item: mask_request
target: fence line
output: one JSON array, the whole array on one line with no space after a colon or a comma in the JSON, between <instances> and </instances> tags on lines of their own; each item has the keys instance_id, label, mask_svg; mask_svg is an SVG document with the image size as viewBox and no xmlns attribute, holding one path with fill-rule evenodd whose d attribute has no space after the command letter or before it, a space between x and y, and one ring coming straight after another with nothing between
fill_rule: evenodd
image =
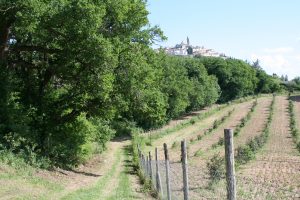
<instances>
[{"instance_id":1,"label":"fence line","mask_svg":"<svg viewBox=\"0 0 300 200\"><path fill-rule=\"evenodd\" d=\"M157 193L157 197L160 199L175 200L180 200L182 199L187 200L191 199L189 192L190 190L194 190L196 188L189 188L189 180L188 173L189 171L187 155L187 144L185 139L181 143L181 161L177 162L170 162L167 144L163 144L164 160L159 160L158 152L158 148L155 149L154 159L149 151L146 156L142 152L139 145L137 145L138 150L139 162L141 171L143 174L145 179L149 181L153 190ZM232 162L234 162L234 153L232 143L232 138L231 139L231 143L225 142L226 157L230 160L230 166L227 170L228 180L234 180L235 184L234 166ZM230 185L226 186L231 190L228 190L228 199L233 200L232 195L235 197L236 191L235 192L236 187L230 181ZM227 152L226 148L228 148L232 150ZM229 131L232 136L232 130ZM195 170L195 168L193 167L190 169ZM225 133L225 139L227 136Z\"/></svg>"}]
</instances>

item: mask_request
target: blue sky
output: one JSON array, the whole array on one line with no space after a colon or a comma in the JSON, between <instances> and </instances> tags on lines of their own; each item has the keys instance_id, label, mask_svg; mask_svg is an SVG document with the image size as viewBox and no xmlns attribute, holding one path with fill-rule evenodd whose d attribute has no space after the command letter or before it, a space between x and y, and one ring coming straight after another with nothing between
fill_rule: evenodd
<instances>
[{"instance_id":1,"label":"blue sky","mask_svg":"<svg viewBox=\"0 0 300 200\"><path fill-rule=\"evenodd\" d=\"M151 25L159 25L169 40L159 45L166 46L173 46L183 40L188 36L192 45L198 45L213 49L226 55L245 60L252 61L259 59L263 68L268 74L277 73L278 75L287 74L290 79L300 75L300 0L189 0L148 0L148 9L150 13L149 18Z\"/></svg>"}]
</instances>

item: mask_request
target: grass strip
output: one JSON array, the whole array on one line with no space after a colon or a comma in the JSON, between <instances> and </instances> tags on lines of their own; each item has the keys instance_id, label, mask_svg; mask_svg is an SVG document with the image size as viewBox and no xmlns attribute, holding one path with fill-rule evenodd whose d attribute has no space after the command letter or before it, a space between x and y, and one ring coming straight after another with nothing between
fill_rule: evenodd
<instances>
[{"instance_id":1,"label":"grass strip","mask_svg":"<svg viewBox=\"0 0 300 200\"><path fill-rule=\"evenodd\" d=\"M247 123L251 119L252 115L254 112L258 104L256 99L253 103L250 110L249 111L245 117L241 119L240 123L236 128L234 131L234 137L240 136L239 135L242 129ZM215 149L220 146L223 146L224 144L224 137L220 137L218 141L214 144L212 144L211 148L214 149Z\"/></svg>"},{"instance_id":2,"label":"grass strip","mask_svg":"<svg viewBox=\"0 0 300 200\"><path fill-rule=\"evenodd\" d=\"M116 168L119 162L120 162L121 154L121 150L118 150L116 154L116 157L114 162L109 172L104 175L96 184L97 185L87 188L83 188L76 191L62 198L64 200L70 200L68 199L77 200L84 200L84 199L88 200L97 199L101 199L101 194L103 191L104 187L109 181L112 178L116 171Z\"/></svg>"},{"instance_id":3,"label":"grass strip","mask_svg":"<svg viewBox=\"0 0 300 200\"><path fill-rule=\"evenodd\" d=\"M270 109L268 120L263 130L261 135L257 136L250 140L244 145L237 148L235 158L235 162L237 166L237 167L248 162L249 161L255 158L255 154L258 150L262 148L263 146L267 141L269 134L269 130L273 115L274 109L275 98L273 95L273 98L269 109ZM207 168L209 173L210 181L209 186L211 187L220 181L220 180L225 178L225 166L224 164L225 160L224 156L220 156L219 152L218 154L214 154L212 158L207 163Z\"/></svg>"},{"instance_id":4,"label":"grass strip","mask_svg":"<svg viewBox=\"0 0 300 200\"><path fill-rule=\"evenodd\" d=\"M119 182L117 188L115 189L116 193L109 197L108 200L123 199L132 199L132 192L131 190L129 177L130 169L129 164L125 164L124 169L121 173L119 177ZM131 147L125 147L123 151L123 152L125 159L125 160L129 160L130 148Z\"/></svg>"},{"instance_id":5,"label":"grass strip","mask_svg":"<svg viewBox=\"0 0 300 200\"><path fill-rule=\"evenodd\" d=\"M221 125L231 116L235 109L230 110L225 116L224 116L220 119L219 120L215 120L211 128L208 129L202 134L197 135L197 138L196 139L192 138L190 141L191 144L193 144L197 142L198 141L202 140L203 137L208 135L212 133L215 130ZM203 154L197 151L194 155L194 156L198 156Z\"/></svg>"},{"instance_id":6,"label":"grass strip","mask_svg":"<svg viewBox=\"0 0 300 200\"><path fill-rule=\"evenodd\" d=\"M269 110L269 114L267 122L261 134L251 139L244 145L238 147L236 151L235 160L237 166L248 163L249 161L254 159L257 152L265 145L267 141L269 136L270 126L271 123L273 118L274 112L275 96L273 96L272 102L271 102Z\"/></svg>"},{"instance_id":7,"label":"grass strip","mask_svg":"<svg viewBox=\"0 0 300 200\"><path fill-rule=\"evenodd\" d=\"M145 138L144 142L145 140L146 145L151 146L152 144L152 142L165 136L173 133L187 127L196 123L208 117L209 117L219 111L231 105L238 104L236 103L241 103L251 100L249 99L257 98L253 96L248 96L250 97L246 97L232 101L229 102L225 104L223 104L215 108L204 113L202 113L186 121L184 121L173 127L153 133L150 133L153 131L149 131L147 135L145 133L141 136Z\"/></svg>"},{"instance_id":8,"label":"grass strip","mask_svg":"<svg viewBox=\"0 0 300 200\"><path fill-rule=\"evenodd\" d=\"M297 127L296 120L295 116L294 105L292 100L289 100L289 107L288 107L290 119L290 127L291 133L293 137L293 139L299 152L300 152L300 140L299 131Z\"/></svg>"}]
</instances>

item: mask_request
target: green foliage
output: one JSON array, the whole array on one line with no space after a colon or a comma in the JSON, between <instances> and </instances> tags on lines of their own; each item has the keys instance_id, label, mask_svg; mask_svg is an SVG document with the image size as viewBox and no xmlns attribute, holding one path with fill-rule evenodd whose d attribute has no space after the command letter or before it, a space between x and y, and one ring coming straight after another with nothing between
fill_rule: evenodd
<instances>
[{"instance_id":1,"label":"green foliage","mask_svg":"<svg viewBox=\"0 0 300 200\"><path fill-rule=\"evenodd\" d=\"M256 89L258 80L256 76L256 71L248 64L240 60L234 59L228 59L205 57L198 58L203 64L208 71L208 73L217 77L222 92L219 101L224 102L245 96L254 94Z\"/></svg>"},{"instance_id":2,"label":"green foliage","mask_svg":"<svg viewBox=\"0 0 300 200\"><path fill-rule=\"evenodd\" d=\"M297 148L300 153L300 138L299 129L297 128L296 119L294 111L294 105L292 100L289 100L289 107L288 107L290 118L290 130L292 135Z\"/></svg>"},{"instance_id":3,"label":"green foliage","mask_svg":"<svg viewBox=\"0 0 300 200\"><path fill-rule=\"evenodd\" d=\"M240 123L236 128L234 131L234 136L238 136L239 135L241 130L251 118L253 112L254 112L257 105L257 98L253 103L251 108L250 109L250 110L244 118L242 118Z\"/></svg>"},{"instance_id":4,"label":"green foliage","mask_svg":"<svg viewBox=\"0 0 300 200\"><path fill-rule=\"evenodd\" d=\"M167 57L163 57L163 63L162 61L164 77L162 84L163 91L166 95L168 100L168 104L167 115L170 119L179 116L188 111L195 110L211 105L216 102L219 96L220 90L215 77L208 75L206 70L202 64L198 60L191 58L174 57L170 56L165 56Z\"/></svg>"},{"instance_id":5,"label":"green foliage","mask_svg":"<svg viewBox=\"0 0 300 200\"><path fill-rule=\"evenodd\" d=\"M214 130L218 128L220 125L224 123L226 119L230 117L234 110L233 108L232 110L228 111L228 113L220 119L219 120L215 120L211 128L208 129L205 133L205 135L210 133Z\"/></svg>"},{"instance_id":6,"label":"green foliage","mask_svg":"<svg viewBox=\"0 0 300 200\"><path fill-rule=\"evenodd\" d=\"M280 84L282 82L278 79L273 77L266 74L266 72L261 69L257 69L256 72L256 77L258 78L258 82L256 90L256 93L272 93L279 92L283 89L282 88Z\"/></svg>"},{"instance_id":7,"label":"green foliage","mask_svg":"<svg viewBox=\"0 0 300 200\"><path fill-rule=\"evenodd\" d=\"M255 158L255 155L264 145L266 143L269 136L269 128L272 121L273 112L274 108L275 96L273 96L273 99L270 106L270 112L268 118L268 120L261 134L251 139L244 145L237 148L235 157L236 159L236 163L239 165L245 164L251 160Z\"/></svg>"},{"instance_id":8,"label":"green foliage","mask_svg":"<svg viewBox=\"0 0 300 200\"><path fill-rule=\"evenodd\" d=\"M179 143L180 142L174 141L172 144L171 148L173 149L179 147Z\"/></svg>"},{"instance_id":9,"label":"green foliage","mask_svg":"<svg viewBox=\"0 0 300 200\"><path fill-rule=\"evenodd\" d=\"M219 154L215 154L210 160L207 164L207 168L209 173L210 178L212 182L216 182L220 180L225 177L225 161L223 156L222 158Z\"/></svg>"},{"instance_id":10,"label":"green foliage","mask_svg":"<svg viewBox=\"0 0 300 200\"><path fill-rule=\"evenodd\" d=\"M72 166L84 161L94 153L101 151L105 148L105 144L115 133L110 127L115 118L132 108L138 123L149 123L144 126L152 126L163 123L166 108L164 95L158 90L149 89L144 91L135 102L134 97L125 99L118 87L118 80L122 77L118 70L122 67L125 72L130 67L135 71L141 65L141 70L134 74L146 78L141 84L143 88L154 88L148 83L156 83L158 71L154 70L153 60L148 61L148 57L143 55L148 52L153 53L148 55L150 59L154 53L149 47L155 39L163 38L162 33L157 27L146 27L148 24L146 2L142 0L136 1L98 1L88 2L81 0L75 2L62 0L56 1L38 1L34 0L14 1L5 0L0 2L1 48L0 74L1 78L0 88L1 92L0 103L1 110L0 119L1 142L7 149L12 147L11 141L5 140L5 136L12 135L22 141L14 153L22 152L27 146L40 156L49 158L53 164L64 166ZM155 72L147 76L147 72ZM134 91L138 93L141 87ZM138 82L138 79L130 79ZM127 106L129 101L132 105Z\"/></svg>"},{"instance_id":11,"label":"green foliage","mask_svg":"<svg viewBox=\"0 0 300 200\"><path fill-rule=\"evenodd\" d=\"M245 146L241 146L237 148L236 159L236 160L238 163L239 164L244 164L248 162L254 158L255 156L254 151L250 148L251 147L247 145Z\"/></svg>"},{"instance_id":12,"label":"green foliage","mask_svg":"<svg viewBox=\"0 0 300 200\"><path fill-rule=\"evenodd\" d=\"M198 141L202 139L203 136L201 135L197 135L197 139Z\"/></svg>"},{"instance_id":13,"label":"green foliage","mask_svg":"<svg viewBox=\"0 0 300 200\"><path fill-rule=\"evenodd\" d=\"M194 155L195 157L199 157L205 154L204 153L201 149L200 149L196 151Z\"/></svg>"},{"instance_id":14,"label":"green foliage","mask_svg":"<svg viewBox=\"0 0 300 200\"><path fill-rule=\"evenodd\" d=\"M36 0L3 0L0 4L0 122L0 143L4 149L8 149L17 154L22 153L34 162L35 158L48 160L52 164L64 167L71 167L83 162L94 154L105 149L105 143L115 135L129 135L136 126L147 130L160 127L170 120L191 111L212 105L218 100L222 102L254 93L257 81L254 70L242 61L231 59L226 60L210 58L200 59L168 56L161 52L154 51L151 46L156 41L165 39L162 32L157 26L151 27L148 21L147 1L143 0L88 1L82 0L73 1L59 0L40 1ZM161 134L166 134L200 120L201 116Z\"/></svg>"},{"instance_id":15,"label":"green foliage","mask_svg":"<svg viewBox=\"0 0 300 200\"><path fill-rule=\"evenodd\" d=\"M136 123L131 121L129 121L125 119L119 119L121 120L116 120L112 122L112 127L116 132L115 136L131 136L133 131L137 129L136 127Z\"/></svg>"},{"instance_id":16,"label":"green foliage","mask_svg":"<svg viewBox=\"0 0 300 200\"><path fill-rule=\"evenodd\" d=\"M111 129L106 122L101 120L98 118L93 118L87 119L85 115L81 114L83 115L78 116L75 121L64 125L66 126L59 127L59 129L53 130L53 137L48 138L45 149L48 155L53 160L54 164L59 165L62 163L69 166L76 165L78 162L81 163L89 159L93 152L102 152L105 148L106 142L110 140L114 135L115 131ZM64 140L61 139L64 138Z\"/></svg>"}]
</instances>

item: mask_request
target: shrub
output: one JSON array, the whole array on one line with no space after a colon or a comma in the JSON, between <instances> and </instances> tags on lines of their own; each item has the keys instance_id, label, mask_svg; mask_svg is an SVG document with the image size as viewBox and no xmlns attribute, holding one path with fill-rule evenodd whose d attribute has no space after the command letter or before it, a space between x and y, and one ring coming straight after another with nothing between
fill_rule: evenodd
<instances>
[{"instance_id":1,"label":"shrub","mask_svg":"<svg viewBox=\"0 0 300 200\"><path fill-rule=\"evenodd\" d=\"M194 156L199 157L203 155L203 151L199 149L199 150L196 151L194 155Z\"/></svg>"},{"instance_id":2,"label":"shrub","mask_svg":"<svg viewBox=\"0 0 300 200\"><path fill-rule=\"evenodd\" d=\"M222 137L220 137L217 144L220 146L224 145L224 138Z\"/></svg>"},{"instance_id":3,"label":"shrub","mask_svg":"<svg viewBox=\"0 0 300 200\"><path fill-rule=\"evenodd\" d=\"M269 115L268 120L261 134L257 136L250 140L243 146L238 147L236 151L236 160L237 164L244 164L251 160L251 159L255 158L255 154L259 149L263 147L263 146L267 141L269 133L269 129L273 114L275 97L274 96L272 102L270 106L270 111Z\"/></svg>"},{"instance_id":4,"label":"shrub","mask_svg":"<svg viewBox=\"0 0 300 200\"><path fill-rule=\"evenodd\" d=\"M60 127L53 132L53 136L48 139L47 145L49 146L48 155L51 159L54 164L63 167L71 167L80 163L84 162L91 157L93 153L98 152L102 152L106 148L105 144L115 135L115 131L110 128L107 122L102 120L98 118L93 118L87 119L85 115L83 114L76 118L76 121L68 123Z\"/></svg>"},{"instance_id":5,"label":"shrub","mask_svg":"<svg viewBox=\"0 0 300 200\"><path fill-rule=\"evenodd\" d=\"M125 119L121 120L117 120L112 123L112 127L116 132L115 136L131 136L132 132L136 129L136 123L131 121L129 121Z\"/></svg>"},{"instance_id":6,"label":"shrub","mask_svg":"<svg viewBox=\"0 0 300 200\"><path fill-rule=\"evenodd\" d=\"M216 119L213 124L213 125L212 129L216 129L217 128L219 123L218 122Z\"/></svg>"},{"instance_id":7,"label":"shrub","mask_svg":"<svg viewBox=\"0 0 300 200\"><path fill-rule=\"evenodd\" d=\"M210 160L207 164L207 167L209 174L210 179L214 182L218 181L225 177L225 162L224 158L219 155L220 154L215 154Z\"/></svg>"},{"instance_id":8,"label":"shrub","mask_svg":"<svg viewBox=\"0 0 300 200\"><path fill-rule=\"evenodd\" d=\"M296 125L296 121L294 111L294 105L292 101L293 100L289 100L289 104L288 108L290 117L290 127L291 133L293 137L295 143L298 150L300 151L300 146L299 135L299 131Z\"/></svg>"},{"instance_id":9,"label":"shrub","mask_svg":"<svg viewBox=\"0 0 300 200\"><path fill-rule=\"evenodd\" d=\"M202 135L198 135L197 138L197 140L201 140L202 139Z\"/></svg>"},{"instance_id":10,"label":"shrub","mask_svg":"<svg viewBox=\"0 0 300 200\"><path fill-rule=\"evenodd\" d=\"M244 164L246 163L255 157L255 155L251 148L249 147L251 146L246 145L244 146L242 146L237 148L236 159L238 164Z\"/></svg>"},{"instance_id":11,"label":"shrub","mask_svg":"<svg viewBox=\"0 0 300 200\"><path fill-rule=\"evenodd\" d=\"M196 123L196 120L195 119L191 119L190 121L190 125L191 123L192 125Z\"/></svg>"},{"instance_id":12,"label":"shrub","mask_svg":"<svg viewBox=\"0 0 300 200\"><path fill-rule=\"evenodd\" d=\"M176 141L175 140L172 144L171 148L175 148L179 146L179 143Z\"/></svg>"}]
</instances>

